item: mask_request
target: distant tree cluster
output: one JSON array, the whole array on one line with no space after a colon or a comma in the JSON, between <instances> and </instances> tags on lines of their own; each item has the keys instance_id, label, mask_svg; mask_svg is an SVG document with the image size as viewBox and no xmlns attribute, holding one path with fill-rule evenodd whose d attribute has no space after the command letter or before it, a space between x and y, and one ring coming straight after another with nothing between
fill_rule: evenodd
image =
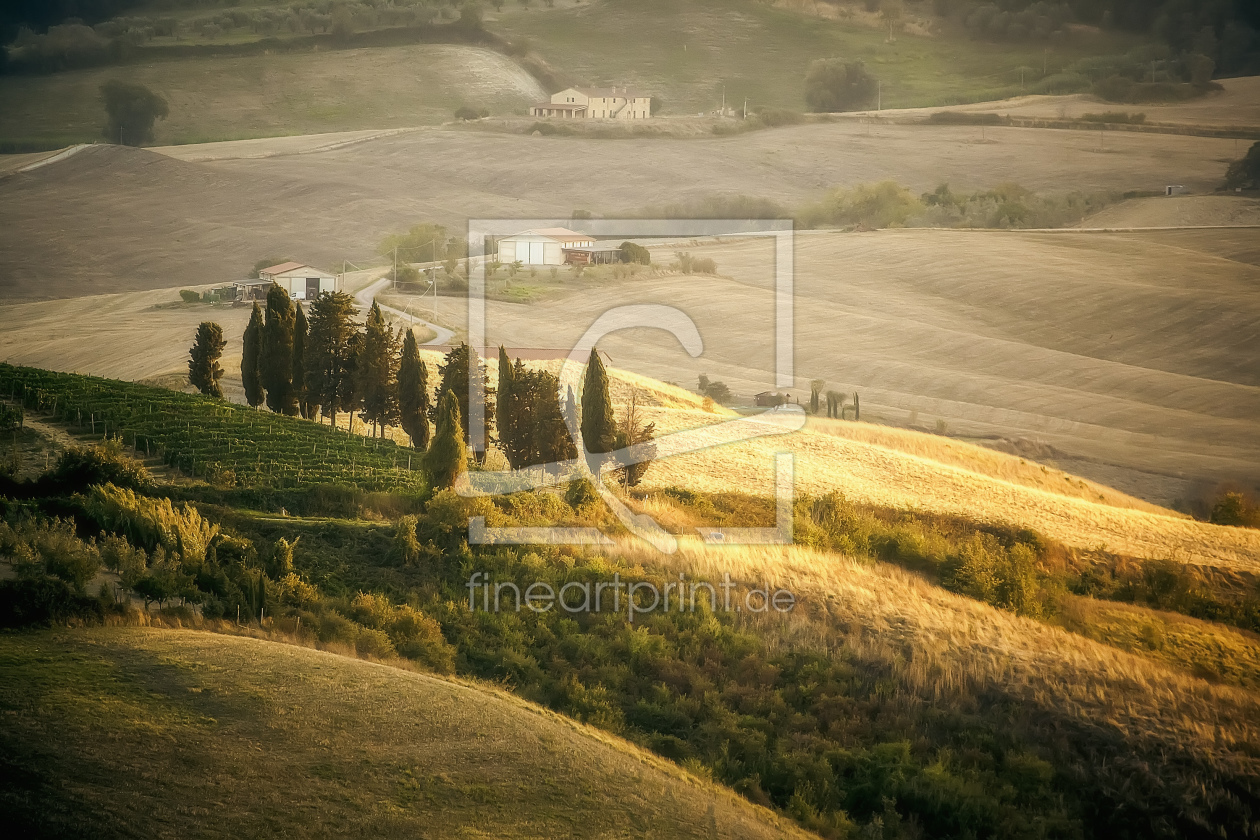
<instances>
[{"instance_id":1,"label":"distant tree cluster","mask_svg":"<svg viewBox=\"0 0 1260 840\"><path fill-rule=\"evenodd\" d=\"M733 396L729 388L724 382L712 380L705 374L700 374L698 378L698 390L701 395L710 399L715 403L725 405L732 402Z\"/></svg>"}]
</instances>

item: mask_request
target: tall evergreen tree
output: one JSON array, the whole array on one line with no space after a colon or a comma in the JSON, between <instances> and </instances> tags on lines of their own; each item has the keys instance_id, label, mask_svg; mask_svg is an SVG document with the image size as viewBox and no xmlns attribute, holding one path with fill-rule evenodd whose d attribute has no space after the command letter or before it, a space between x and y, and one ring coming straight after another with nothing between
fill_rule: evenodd
<instances>
[{"instance_id":1,"label":"tall evergreen tree","mask_svg":"<svg viewBox=\"0 0 1260 840\"><path fill-rule=\"evenodd\" d=\"M255 301L250 319L243 336L243 346L241 372L243 386L248 404L255 408L263 402L264 396L261 375L261 348L263 337L264 318L261 310Z\"/></svg>"},{"instance_id":2,"label":"tall evergreen tree","mask_svg":"<svg viewBox=\"0 0 1260 840\"><path fill-rule=\"evenodd\" d=\"M545 371L539 371L535 386L532 390L534 421L533 425L534 449L537 459L536 463L545 464L556 463L575 459L578 453L565 420L559 397L559 383L557 377Z\"/></svg>"},{"instance_id":3,"label":"tall evergreen tree","mask_svg":"<svg viewBox=\"0 0 1260 840\"><path fill-rule=\"evenodd\" d=\"M309 419L313 417L312 408L306 394L305 379L305 348L309 340L309 327L303 306L299 302L295 306L295 322L294 326L292 368L291 384L300 414L303 418Z\"/></svg>"},{"instance_id":4,"label":"tall evergreen tree","mask_svg":"<svg viewBox=\"0 0 1260 840\"><path fill-rule=\"evenodd\" d=\"M479 463L484 463L489 439L489 433L495 413L494 391L489 386L484 363L477 352L466 344L462 343L447 354L444 363L438 366L440 377L439 393L444 394L449 391L455 394L459 404L461 421L464 425L463 436L469 443L474 455ZM478 440L470 440L466 421L469 416L469 370L470 362L477 373L474 386L478 391L484 406L482 434ZM435 405L435 415L440 407Z\"/></svg>"},{"instance_id":5,"label":"tall evergreen tree","mask_svg":"<svg viewBox=\"0 0 1260 840\"><path fill-rule=\"evenodd\" d=\"M353 299L344 292L322 293L311 307L309 322L309 339L304 352L304 361L307 395L313 406L321 409L335 426L337 413L352 406L352 401L344 399L348 391L353 394L354 355L357 333L352 320L355 312Z\"/></svg>"},{"instance_id":6,"label":"tall evergreen tree","mask_svg":"<svg viewBox=\"0 0 1260 840\"><path fill-rule=\"evenodd\" d=\"M513 374L514 370L505 348L501 344L499 350L495 418L498 442L512 469L520 469L522 465L517 450L517 436L514 421L516 417L518 397L514 392Z\"/></svg>"},{"instance_id":7,"label":"tall evergreen tree","mask_svg":"<svg viewBox=\"0 0 1260 840\"><path fill-rule=\"evenodd\" d=\"M224 372L219 363L223 351L226 345L220 325L213 322L202 322L198 328L193 346L190 350L189 371L189 382L203 394L221 399L223 395L219 380Z\"/></svg>"},{"instance_id":8,"label":"tall evergreen tree","mask_svg":"<svg viewBox=\"0 0 1260 840\"><path fill-rule=\"evenodd\" d=\"M398 422L399 406L397 383L399 339L385 320L378 304L374 300L368 316L357 362L357 385L361 398L364 420L372 422L374 427L374 436L378 431L383 436L385 427Z\"/></svg>"},{"instance_id":9,"label":"tall evergreen tree","mask_svg":"<svg viewBox=\"0 0 1260 840\"><path fill-rule=\"evenodd\" d=\"M397 378L400 424L411 439L413 447L420 450L426 450L430 441L429 412L429 397L426 366L420 357L414 334L409 328L404 334L401 356Z\"/></svg>"},{"instance_id":10,"label":"tall evergreen tree","mask_svg":"<svg viewBox=\"0 0 1260 840\"><path fill-rule=\"evenodd\" d=\"M266 311L260 368L268 407L274 412L292 415L297 414L297 403L292 386L295 319L294 306L288 291L274 282L266 295Z\"/></svg>"},{"instance_id":11,"label":"tall evergreen tree","mask_svg":"<svg viewBox=\"0 0 1260 840\"><path fill-rule=\"evenodd\" d=\"M458 399L454 391L446 390L438 403L435 434L425 460L426 470L429 475L432 488L436 490L453 486L461 474L467 470L467 447L465 443Z\"/></svg>"},{"instance_id":12,"label":"tall evergreen tree","mask_svg":"<svg viewBox=\"0 0 1260 840\"><path fill-rule=\"evenodd\" d=\"M607 374L597 348L593 348L586 368L581 397L581 432L586 451L597 457L615 450L617 443L617 427L612 408ZM598 463L602 463L603 458L593 458Z\"/></svg>"}]
</instances>

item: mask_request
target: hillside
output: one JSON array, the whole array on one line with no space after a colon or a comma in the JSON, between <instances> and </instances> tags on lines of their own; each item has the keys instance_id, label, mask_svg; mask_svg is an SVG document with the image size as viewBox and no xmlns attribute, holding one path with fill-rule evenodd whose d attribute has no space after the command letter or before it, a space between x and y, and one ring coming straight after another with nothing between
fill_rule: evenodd
<instances>
[{"instance_id":1,"label":"hillside","mask_svg":"<svg viewBox=\"0 0 1260 840\"><path fill-rule=\"evenodd\" d=\"M216 159L197 164L144 150L107 146L92 147L50 165L0 178L0 247L7 257L0 269L0 295L12 300L170 287L173 263L178 263L178 283L193 285L231 281L264 256L285 253L325 268L369 259L383 236L427 219L461 229L468 217L568 217L576 207L607 214L731 193L775 200L791 208L819 197L829 188L894 179L919 194L947 181L955 191L986 190L1009 180L1048 194L1162 189L1166 183L1182 184L1196 193L1215 189L1236 149L1233 140L1148 134L1118 136L1101 149L1092 133L1009 128L882 126L837 123L794 126L734 137L682 141L552 138L432 129L380 137L309 154L292 154L294 141L278 141L277 156L260 158L259 143L188 148L189 157ZM606 177L556 180L549 173L570 167L602 172Z\"/></svg>"},{"instance_id":2,"label":"hillside","mask_svg":"<svg viewBox=\"0 0 1260 840\"><path fill-rule=\"evenodd\" d=\"M273 642L187 631L119 629L0 636L0 707L8 720L0 732L0 804L12 829L27 837L86 835L101 837L229 837L281 833L288 837L413 836L436 838L480 836L492 825L494 837L600 837L725 838L805 836L788 822L623 741L500 691Z\"/></svg>"},{"instance_id":3,"label":"hillside","mask_svg":"<svg viewBox=\"0 0 1260 840\"><path fill-rule=\"evenodd\" d=\"M507 57L485 48L436 44L273 55L198 57L118 67L104 67L37 76L0 76L0 142L65 144L100 140L104 114L97 89L107 79L122 78L157 89L170 103L170 116L155 126L156 143L182 143L340 131L431 125L451 120L456 109L467 104L497 113L513 113L545 95L540 83Z\"/></svg>"}]
</instances>

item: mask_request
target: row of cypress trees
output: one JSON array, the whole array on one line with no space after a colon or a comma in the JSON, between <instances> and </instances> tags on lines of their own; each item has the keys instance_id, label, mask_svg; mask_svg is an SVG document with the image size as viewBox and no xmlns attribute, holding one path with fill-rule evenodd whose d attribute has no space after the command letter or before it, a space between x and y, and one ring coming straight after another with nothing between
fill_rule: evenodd
<instances>
[{"instance_id":1,"label":"row of cypress trees","mask_svg":"<svg viewBox=\"0 0 1260 840\"><path fill-rule=\"evenodd\" d=\"M468 452L484 463L493 423L496 441L513 469L572 460L579 455L568 428L579 428L597 469L609 452L637 445L650 447L655 425L640 421L633 398L621 423L614 417L607 373L597 349L592 351L582 388L580 407L571 390L561 400L558 377L547 371L526 368L521 359L510 360L505 348L499 347L498 389L490 388L484 360L465 343L451 349L438 367L438 399L431 402L428 371L411 330L393 331L374 302L361 331L354 322L354 299L342 292L324 293L311 303L309 317L282 286L272 285L261 308L256 302L243 338L242 379L248 403L255 408L265 403L274 412L314 419L325 416L335 425L338 412L358 412L383 437L386 425L401 425L416 449L427 451L426 466L436 487L451 486L466 467ZM471 383L485 409L482 435L476 440L469 439L470 365L475 372ZM632 486L640 481L647 462L617 467L620 480ZM655 449L639 449L649 460Z\"/></svg>"}]
</instances>

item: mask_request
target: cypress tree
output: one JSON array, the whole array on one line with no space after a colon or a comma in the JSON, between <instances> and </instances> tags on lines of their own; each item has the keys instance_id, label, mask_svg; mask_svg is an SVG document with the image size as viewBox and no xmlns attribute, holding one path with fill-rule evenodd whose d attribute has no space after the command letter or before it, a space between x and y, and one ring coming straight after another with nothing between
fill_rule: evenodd
<instances>
[{"instance_id":1,"label":"cypress tree","mask_svg":"<svg viewBox=\"0 0 1260 840\"><path fill-rule=\"evenodd\" d=\"M430 441L429 412L429 399L426 366L420 358L414 334L410 329L405 331L397 379L398 383L398 397L401 426L410 437L413 447L420 450L426 450Z\"/></svg>"},{"instance_id":2,"label":"cypress tree","mask_svg":"<svg viewBox=\"0 0 1260 840\"><path fill-rule=\"evenodd\" d=\"M299 302L295 307L295 323L293 341L293 351L291 383L300 414L304 418L309 419L313 417L312 407L308 399L305 384L305 348L309 338L309 327L304 309Z\"/></svg>"},{"instance_id":3,"label":"cypress tree","mask_svg":"<svg viewBox=\"0 0 1260 840\"><path fill-rule=\"evenodd\" d=\"M471 362L476 373L475 386L484 408L482 434L479 440L469 442L472 450L479 463L484 462L489 439L489 432L495 413L494 391L489 387L484 363L476 351L462 343L447 354L444 364L437 366L441 377L438 392L444 394L449 391L455 394L459 404L463 438L468 441L470 433L466 422L469 415L470 400L469 395L469 367ZM440 407L435 405L435 420Z\"/></svg>"},{"instance_id":4,"label":"cypress tree","mask_svg":"<svg viewBox=\"0 0 1260 840\"><path fill-rule=\"evenodd\" d=\"M593 347L586 370L581 396L581 432L586 451L593 455L603 455L615 450L617 442L617 429L610 398L608 377L597 349ZM603 458L593 459L602 463Z\"/></svg>"},{"instance_id":5,"label":"cypress tree","mask_svg":"<svg viewBox=\"0 0 1260 840\"><path fill-rule=\"evenodd\" d=\"M519 457L519 436L517 432L518 408L519 396L515 393L513 377L514 370L505 348L501 344L499 350L495 418L498 442L512 470L520 469L523 465Z\"/></svg>"},{"instance_id":6,"label":"cypress tree","mask_svg":"<svg viewBox=\"0 0 1260 840\"><path fill-rule=\"evenodd\" d=\"M353 299L344 292L322 293L311 307L308 340L304 350L305 383L312 414L318 408L328 415L334 426L337 412L349 408L345 400L346 382L353 379L353 356L356 333L352 320L355 310Z\"/></svg>"},{"instance_id":7,"label":"cypress tree","mask_svg":"<svg viewBox=\"0 0 1260 840\"><path fill-rule=\"evenodd\" d=\"M250 406L255 408L262 403L264 398L261 375L261 349L264 322L262 312L255 301L250 320L243 335L242 372L242 381L247 401Z\"/></svg>"},{"instance_id":8,"label":"cypress tree","mask_svg":"<svg viewBox=\"0 0 1260 840\"><path fill-rule=\"evenodd\" d=\"M464 439L458 399L453 391L447 390L438 403L435 435L425 458L425 466L430 478L431 487L436 490L453 486L461 474L467 470L467 448Z\"/></svg>"},{"instance_id":9,"label":"cypress tree","mask_svg":"<svg viewBox=\"0 0 1260 840\"><path fill-rule=\"evenodd\" d=\"M535 462L543 465L575 459L578 454L560 405L558 377L544 371L539 371L536 386L532 391L534 423L533 427Z\"/></svg>"},{"instance_id":10,"label":"cypress tree","mask_svg":"<svg viewBox=\"0 0 1260 840\"><path fill-rule=\"evenodd\" d=\"M287 290L273 282L266 296L266 311L260 368L268 407L274 412L292 415L297 414L297 404L292 387L293 351L295 324L294 306Z\"/></svg>"},{"instance_id":11,"label":"cypress tree","mask_svg":"<svg viewBox=\"0 0 1260 840\"><path fill-rule=\"evenodd\" d=\"M193 346L190 350L189 371L189 382L203 394L221 399L223 395L219 381L224 372L218 362L226 345L220 325L213 322L202 322L198 328Z\"/></svg>"},{"instance_id":12,"label":"cypress tree","mask_svg":"<svg viewBox=\"0 0 1260 840\"><path fill-rule=\"evenodd\" d=\"M374 300L368 316L357 361L356 379L358 391L361 396L364 420L373 422L375 436L377 430L383 435L385 426L397 422L399 413L397 383L398 359L398 338L386 322L378 305Z\"/></svg>"}]
</instances>

